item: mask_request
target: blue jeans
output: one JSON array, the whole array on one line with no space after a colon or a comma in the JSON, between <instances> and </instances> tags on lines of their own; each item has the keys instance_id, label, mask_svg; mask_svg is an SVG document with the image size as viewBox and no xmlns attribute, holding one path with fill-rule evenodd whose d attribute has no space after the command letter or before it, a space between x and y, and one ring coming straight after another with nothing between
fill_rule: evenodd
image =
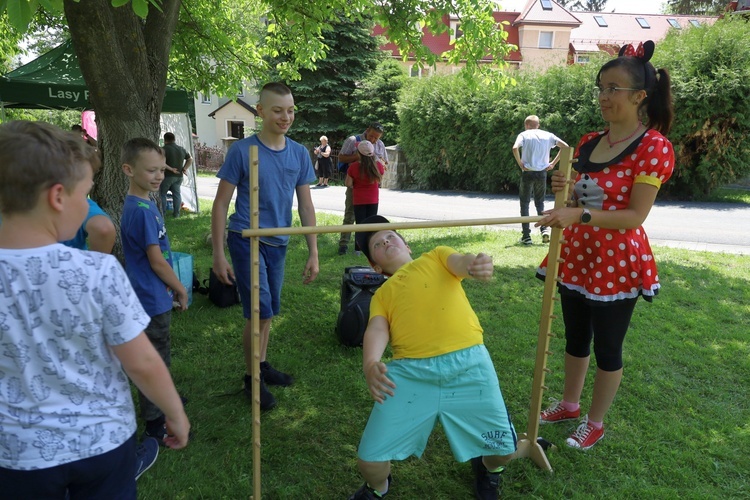
<instances>
[{"instance_id":1,"label":"blue jeans","mask_svg":"<svg viewBox=\"0 0 750 500\"><path fill-rule=\"evenodd\" d=\"M544 200L546 193L546 181L547 173L545 169L542 171L523 171L521 177L519 187L521 217L529 216L529 204L533 193L534 202L536 209L537 215L541 215L544 210ZM523 238L530 238L530 225L527 223L522 223L522 232ZM539 231L543 234L547 233L548 228L542 225Z\"/></svg>"},{"instance_id":2,"label":"blue jeans","mask_svg":"<svg viewBox=\"0 0 750 500\"><path fill-rule=\"evenodd\" d=\"M181 185L183 178L182 176L176 177L169 176L171 177L165 177L160 186L160 191L162 215L166 217L167 197L167 192L172 191L173 207L173 213L174 217L179 217L182 203L181 196Z\"/></svg>"}]
</instances>

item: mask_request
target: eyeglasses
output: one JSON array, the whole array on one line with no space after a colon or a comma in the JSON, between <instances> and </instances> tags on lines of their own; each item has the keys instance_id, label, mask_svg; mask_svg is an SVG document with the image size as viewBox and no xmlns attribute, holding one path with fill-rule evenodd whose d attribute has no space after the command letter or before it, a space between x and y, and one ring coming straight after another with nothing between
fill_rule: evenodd
<instances>
[{"instance_id":1,"label":"eyeglasses","mask_svg":"<svg viewBox=\"0 0 750 500\"><path fill-rule=\"evenodd\" d=\"M609 87L603 88L595 87L592 90L593 97L598 99L600 96L611 97L618 91L638 91L643 89L632 88L618 87Z\"/></svg>"}]
</instances>

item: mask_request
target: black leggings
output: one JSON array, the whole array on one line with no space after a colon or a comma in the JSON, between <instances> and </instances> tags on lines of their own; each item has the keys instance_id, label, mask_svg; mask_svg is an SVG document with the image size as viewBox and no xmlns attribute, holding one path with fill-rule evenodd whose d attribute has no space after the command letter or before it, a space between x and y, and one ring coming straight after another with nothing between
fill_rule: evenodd
<instances>
[{"instance_id":1,"label":"black leggings","mask_svg":"<svg viewBox=\"0 0 750 500\"><path fill-rule=\"evenodd\" d=\"M622 368L622 345L638 298L619 300L609 304L592 306L587 300L580 296L561 294L561 303L565 325L566 347L566 353L574 357L582 358L590 355L590 346L592 338L594 342L594 352L598 369L611 372Z\"/></svg>"},{"instance_id":2,"label":"black leggings","mask_svg":"<svg viewBox=\"0 0 750 500\"><path fill-rule=\"evenodd\" d=\"M378 209L378 202L373 204L353 205L354 214L356 223L359 224L370 216L377 215ZM358 246L355 242L355 250L360 251Z\"/></svg>"}]
</instances>

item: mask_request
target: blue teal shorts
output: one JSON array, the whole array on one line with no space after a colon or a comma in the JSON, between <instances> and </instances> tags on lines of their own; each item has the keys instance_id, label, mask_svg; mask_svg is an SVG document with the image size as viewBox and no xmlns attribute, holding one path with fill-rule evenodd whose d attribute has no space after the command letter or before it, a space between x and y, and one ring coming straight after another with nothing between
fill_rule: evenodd
<instances>
[{"instance_id":1,"label":"blue teal shorts","mask_svg":"<svg viewBox=\"0 0 750 500\"><path fill-rule=\"evenodd\" d=\"M476 456L507 455L516 451L517 437L504 402L494 366L484 345L478 345L436 357L421 359L398 359L388 363L388 376L396 385L393 397L387 397L383 404L375 403L359 445L358 455L361 460L375 462L406 459L412 455L421 457L435 424L439 420L444 429L456 461L465 462Z\"/></svg>"},{"instance_id":2,"label":"blue teal shorts","mask_svg":"<svg viewBox=\"0 0 750 500\"><path fill-rule=\"evenodd\" d=\"M260 310L259 319L269 319L279 314L280 308L281 291L284 278L286 246L275 246L259 243L260 262L259 267L259 278L260 294L259 298ZM240 232L228 231L227 244L235 274L235 278L243 308L243 314L246 319L250 319L252 308L250 286L250 238L243 238Z\"/></svg>"}]
</instances>

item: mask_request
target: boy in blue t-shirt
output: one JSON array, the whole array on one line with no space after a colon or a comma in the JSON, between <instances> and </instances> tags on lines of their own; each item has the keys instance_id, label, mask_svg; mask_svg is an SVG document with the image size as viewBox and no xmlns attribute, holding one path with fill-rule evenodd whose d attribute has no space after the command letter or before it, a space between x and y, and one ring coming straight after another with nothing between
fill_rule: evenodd
<instances>
[{"instance_id":1,"label":"boy in blue t-shirt","mask_svg":"<svg viewBox=\"0 0 750 500\"><path fill-rule=\"evenodd\" d=\"M246 322L243 331L243 344L246 369L244 380L246 397L251 397L252 347L250 271L250 240L241 236L241 231L250 227L249 188L249 146L257 146L259 158L259 208L259 227L264 228L289 227L292 221L292 204L295 193L298 201L298 212L303 226L314 226L316 222L309 184L316 179L309 153L305 147L285 136L294 121L295 106L291 90L282 83L268 83L261 89L257 110L262 120L262 127L259 133L236 142L227 153L225 161L217 175L220 179L212 210L213 269L221 283L230 284L236 280ZM261 409L267 410L275 406L276 400L265 385L287 386L294 382L292 377L273 368L266 359L272 317L280 313L280 295L283 279L288 235L260 238L260 356L261 379L259 396ZM319 272L317 238L315 234L305 235L309 254L303 273L303 282L307 284L314 280ZM229 219L227 245L231 256L233 268L226 259L224 245L228 211L235 189L237 193L235 211Z\"/></svg>"},{"instance_id":2,"label":"boy in blue t-shirt","mask_svg":"<svg viewBox=\"0 0 750 500\"><path fill-rule=\"evenodd\" d=\"M159 191L166 167L166 162L162 149L154 142L145 138L134 138L123 144L121 156L122 169L129 178L129 189L125 201L121 221L121 235L126 271L135 292L151 320L144 331L168 367L171 363L170 344L170 330L171 314L174 302L179 303L180 310L187 310L188 293L173 270L170 246L162 216L156 205L149 197L150 193ZM163 413L139 391L139 397L141 413L146 422L145 436L156 438L162 445L167 434Z\"/></svg>"}]
</instances>

